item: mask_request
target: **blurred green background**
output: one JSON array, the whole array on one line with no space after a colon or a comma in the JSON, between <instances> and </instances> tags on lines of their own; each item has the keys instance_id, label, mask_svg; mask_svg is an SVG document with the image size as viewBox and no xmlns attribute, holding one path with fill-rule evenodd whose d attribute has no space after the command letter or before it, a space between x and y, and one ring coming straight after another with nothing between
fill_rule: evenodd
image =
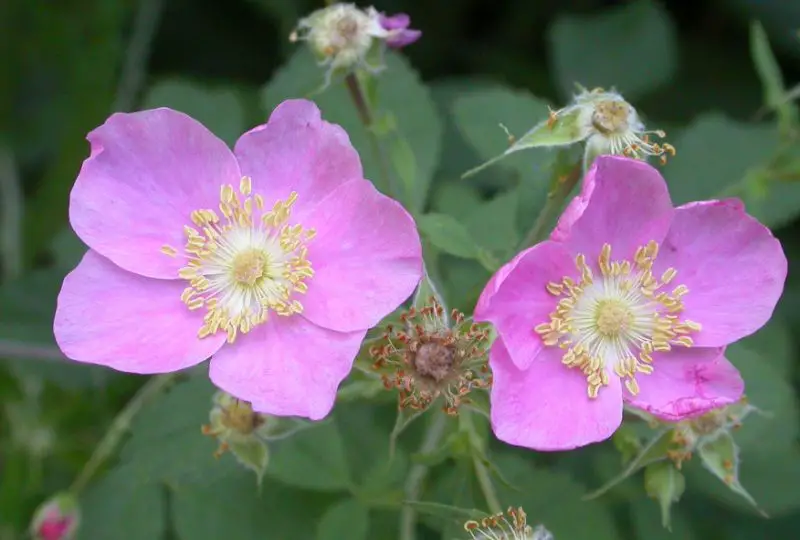
<instances>
[{"instance_id":1,"label":"blurred green background","mask_svg":"<svg viewBox=\"0 0 800 540\"><path fill-rule=\"evenodd\" d=\"M430 264L450 304L469 310L490 274L487 261L506 261L542 206L552 153L524 152L469 181L457 180L461 173L506 147L500 121L518 136L571 98L575 84L615 86L637 107L650 129L665 129L679 153L663 170L676 203L722 196L742 196L750 212L777 231L790 260L790 277L776 316L761 332L728 349L730 358L743 372L752 404L773 413L771 420L756 417L751 435L743 438L741 481L772 518L766 521L695 463L687 467L687 491L673 511L673 533L662 529L657 503L645 497L640 474L596 502L579 499L620 470L620 458L610 443L564 454L536 454L492 444L493 460L520 492L502 488L504 504L523 505L533 522L544 522L560 540L788 539L800 532L800 449L798 445L798 332L800 328L800 280L793 272L800 259L800 123L778 87L778 65L787 91L800 81L800 2L787 0L718 0L679 2L572 0L384 0L375 4L380 11L409 13L424 38L391 58L379 84L381 108L393 113L415 156L413 210L451 216L475 246L453 247L451 238L438 242L429 217L419 220L430 246ZM84 135L113 112L165 105L190 113L231 144L285 97L300 97L319 83L321 75L304 51L286 39L297 19L322 4L308 0L6 0L0 4L0 394L0 540L20 539L34 508L50 494L68 486L115 415L145 379L60 361L50 326L60 282L86 249L68 228L67 196L88 148ZM118 461L83 497L84 520L80 540L395 539L399 490L424 426L414 424L402 439L396 463L384 470L396 402L388 393L376 407L359 401L338 405L332 421L276 446L263 489L228 456L213 460L214 442L200 435L213 391L201 372L146 409L135 421ZM474 482L457 457L438 468L425 489L426 499L469 508L475 506ZM340 84L317 98L327 119L345 125L358 149L366 148L364 132ZM452 519L425 517L424 538L459 538ZM778 64L751 40L751 21L761 21ZM376 169L367 152L361 152L368 178ZM779 115L764 107L780 101Z\"/></svg>"}]
</instances>

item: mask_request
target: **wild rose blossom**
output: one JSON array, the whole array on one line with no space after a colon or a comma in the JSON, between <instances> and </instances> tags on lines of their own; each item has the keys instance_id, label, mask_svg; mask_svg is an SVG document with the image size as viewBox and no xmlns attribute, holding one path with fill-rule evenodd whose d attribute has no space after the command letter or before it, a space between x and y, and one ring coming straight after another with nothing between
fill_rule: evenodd
<instances>
[{"instance_id":1,"label":"wild rose blossom","mask_svg":"<svg viewBox=\"0 0 800 540\"><path fill-rule=\"evenodd\" d=\"M251 130L238 139L233 152L198 122L179 112L163 108L130 114L115 114L88 135L92 152L82 167L71 194L69 219L77 235L91 248L75 270L66 277L59 296L54 327L57 343L68 358L133 373L171 372L195 365L212 356L209 376L218 387L251 404L257 412L320 419L331 410L338 385L349 372L366 332L411 295L422 274L421 246L412 217L396 202L380 194L364 177L358 156L342 128L323 121L315 104L304 100L289 100L276 107L268 122Z\"/></svg>"},{"instance_id":2,"label":"wild rose blossom","mask_svg":"<svg viewBox=\"0 0 800 540\"><path fill-rule=\"evenodd\" d=\"M743 382L737 370L723 356L725 346L756 331L770 318L784 286L788 264L780 245L768 229L746 213L741 202L733 199L696 202L673 208L664 180L650 164L628 158L602 155L587 174L581 193L566 209L550 239L522 252L489 281L475 310L475 320L493 322L499 335L489 354L494 377L491 416L496 436L507 443L543 450L570 449L608 438L621 423L623 400L663 420L679 421L737 401L742 396Z\"/></svg>"}]
</instances>

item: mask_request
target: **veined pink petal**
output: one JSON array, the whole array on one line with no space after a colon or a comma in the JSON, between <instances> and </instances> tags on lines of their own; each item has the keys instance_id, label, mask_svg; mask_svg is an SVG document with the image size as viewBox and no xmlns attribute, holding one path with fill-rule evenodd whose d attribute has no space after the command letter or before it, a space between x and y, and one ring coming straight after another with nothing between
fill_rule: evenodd
<instances>
[{"instance_id":1,"label":"veined pink petal","mask_svg":"<svg viewBox=\"0 0 800 540\"><path fill-rule=\"evenodd\" d=\"M210 365L210 378L218 387L240 399L250 401L256 411L279 416L297 416L318 420L328 415L333 406L339 384L349 374L366 332L341 333L321 328L297 315L289 317L272 316L270 320L238 338L235 343L223 347L212 359Z\"/></svg>"},{"instance_id":2,"label":"veined pink petal","mask_svg":"<svg viewBox=\"0 0 800 540\"><path fill-rule=\"evenodd\" d=\"M314 228L318 234L310 241L308 257L314 269L314 275L308 282L308 292L298 299L304 306L303 316L322 327L345 332L367 329L375 325L411 295L422 276L421 244L413 219L399 203L381 194L367 180L353 180L337 188L302 220L304 226Z\"/></svg>"},{"instance_id":3,"label":"veined pink petal","mask_svg":"<svg viewBox=\"0 0 800 540\"><path fill-rule=\"evenodd\" d=\"M538 325L549 321L549 314L556 308L557 298L549 293L545 287L549 281L559 282L566 276L575 278L578 272L571 257L561 244L550 241L545 241L523 252L515 259L516 263L499 285L489 301L480 305L481 309L476 308L474 318L476 322L491 322L506 345L514 364L520 369L526 369L540 352L544 346L540 337L533 329ZM487 287L495 287L491 280Z\"/></svg>"},{"instance_id":4,"label":"veined pink petal","mask_svg":"<svg viewBox=\"0 0 800 540\"><path fill-rule=\"evenodd\" d=\"M665 181L653 166L635 159L616 156L599 156L587 174L579 200L568 208L569 212L560 220L555 232L555 239L564 243L572 254L584 253L588 263L595 264L603 244L611 243L613 260L632 258L637 248L651 241L661 242L667 232L674 212ZM580 212L584 200L588 201Z\"/></svg>"},{"instance_id":5,"label":"veined pink petal","mask_svg":"<svg viewBox=\"0 0 800 540\"><path fill-rule=\"evenodd\" d=\"M594 399L588 398L586 377L577 369L569 369L561 363L562 350L550 348L543 350L527 370L519 370L512 361L504 344L498 339L493 343L490 353L490 363L493 375L493 384L490 395L492 428L497 438L509 444L541 451L569 450L608 439L622 423L622 393L619 379L613 375L609 379L609 385L601 388L598 397Z\"/></svg>"},{"instance_id":6,"label":"veined pink petal","mask_svg":"<svg viewBox=\"0 0 800 540\"><path fill-rule=\"evenodd\" d=\"M88 246L126 270L150 277L169 279L178 277L178 270L185 265L185 257L168 257L160 249L167 244L181 252L185 243L184 226L191 225L190 213L198 209L218 209L221 184L238 185L241 176L234 156L225 144L199 123L186 115L166 108L131 113L116 113L87 137L91 144L91 156L84 162L70 197L70 221L76 233Z\"/></svg>"},{"instance_id":7,"label":"veined pink petal","mask_svg":"<svg viewBox=\"0 0 800 540\"><path fill-rule=\"evenodd\" d=\"M509 274L516 266L521 258L527 252L524 251L519 253L510 261L497 270L487 283L482 292L478 300L474 310L475 313L485 313L492 299L499 288Z\"/></svg>"},{"instance_id":8,"label":"veined pink petal","mask_svg":"<svg viewBox=\"0 0 800 540\"><path fill-rule=\"evenodd\" d=\"M713 409L737 402L743 395L744 383L737 369L724 357L722 348L709 348L695 347L687 349L674 349L668 353L654 353L653 372L648 375L638 375L637 380L640 391L635 397L625 392L625 401L659 418L669 421L677 421L701 415Z\"/></svg>"},{"instance_id":9,"label":"veined pink petal","mask_svg":"<svg viewBox=\"0 0 800 540\"><path fill-rule=\"evenodd\" d=\"M173 372L199 363L213 354L225 340L224 332L201 340L196 337L202 322L202 312L189 311L180 298L184 286L184 282L147 278L124 270L90 249L76 268L65 279L58 299L54 325L55 338L63 353L72 360L107 366L123 372L146 374Z\"/></svg>"},{"instance_id":10,"label":"veined pink petal","mask_svg":"<svg viewBox=\"0 0 800 540\"><path fill-rule=\"evenodd\" d=\"M691 335L696 346L721 346L731 343L756 331L769 320L783 290L787 272L787 261L779 242L766 227L745 213L741 202L732 200L693 203L677 208L672 224L654 265L654 274L658 275L671 266L677 270L677 276L669 286L687 285L689 292L682 298L685 308L680 317L702 324L702 330Z\"/></svg>"},{"instance_id":11,"label":"veined pink petal","mask_svg":"<svg viewBox=\"0 0 800 540\"><path fill-rule=\"evenodd\" d=\"M564 210L550 236L550 239L560 241L567 239L573 225L581 216L585 210L592 196L595 187L596 169L593 167L584 177L580 192L570 201Z\"/></svg>"},{"instance_id":12,"label":"veined pink petal","mask_svg":"<svg viewBox=\"0 0 800 540\"><path fill-rule=\"evenodd\" d=\"M276 107L266 124L261 125L244 134L235 144L235 151L243 173L253 178L253 190L263 196L268 208L278 200L285 200L293 190L299 194L292 211L292 220L302 222L306 213L338 187L352 179L363 179L363 172L359 156L351 144L347 133L339 126L323 121L316 105L311 100L286 100Z\"/></svg>"}]
</instances>

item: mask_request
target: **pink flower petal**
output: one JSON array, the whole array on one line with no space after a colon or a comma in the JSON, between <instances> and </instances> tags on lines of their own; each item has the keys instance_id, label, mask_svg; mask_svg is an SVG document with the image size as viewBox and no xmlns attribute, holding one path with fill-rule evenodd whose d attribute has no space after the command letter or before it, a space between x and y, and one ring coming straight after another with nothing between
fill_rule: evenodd
<instances>
[{"instance_id":1,"label":"pink flower petal","mask_svg":"<svg viewBox=\"0 0 800 540\"><path fill-rule=\"evenodd\" d=\"M489 280L483 290L478 300L474 310L475 314L479 312L484 313L495 294L501 285L510 273L516 266L521 258L527 252L525 251L519 253L510 261L501 267Z\"/></svg>"},{"instance_id":2,"label":"pink flower petal","mask_svg":"<svg viewBox=\"0 0 800 540\"><path fill-rule=\"evenodd\" d=\"M600 156L595 161L584 181L582 193L558 223L554 238L565 243L573 254L584 253L588 262L596 259L604 243L612 244L612 260L631 259L637 248L653 240L659 243L665 237L674 212L665 181L653 166L638 160L616 156ZM584 200L588 200L582 211Z\"/></svg>"},{"instance_id":3,"label":"pink flower petal","mask_svg":"<svg viewBox=\"0 0 800 540\"><path fill-rule=\"evenodd\" d=\"M72 191L70 201L70 221L76 233L88 246L126 270L150 277L163 278L177 278L178 271L185 263L184 257L170 257L160 251L165 243L181 251L185 243L184 226L191 224L190 213L198 208L218 208L220 188L223 183L238 185L241 176L234 156L225 144L199 123L184 114L164 108L134 113L117 113L88 135L91 146L91 156L85 160Z\"/></svg>"},{"instance_id":4,"label":"pink flower petal","mask_svg":"<svg viewBox=\"0 0 800 540\"><path fill-rule=\"evenodd\" d=\"M547 283L551 281L559 282L566 276L576 278L578 273L574 262L562 245L551 241L545 241L521 253L510 264L516 263L508 272L489 301L481 304L474 317L477 322L491 322L507 346L514 364L520 369L526 369L543 348L543 341L533 329L538 325L549 321L549 314L556 308L557 298L546 290ZM497 286L490 281L486 288Z\"/></svg>"},{"instance_id":5,"label":"pink flower petal","mask_svg":"<svg viewBox=\"0 0 800 540\"><path fill-rule=\"evenodd\" d=\"M563 241L569 237L570 230L575 222L580 218L590 201L595 187L596 169L593 167L584 177L580 192L571 200L564 210L550 236L551 240Z\"/></svg>"},{"instance_id":6,"label":"pink flower petal","mask_svg":"<svg viewBox=\"0 0 800 540\"><path fill-rule=\"evenodd\" d=\"M509 444L541 451L569 450L608 439L622 423L622 393L619 379L613 376L609 378L609 385L601 388L597 399L590 399L587 394L587 380L580 370L568 368L561 363L562 350L555 348L544 349L527 370L521 371L515 367L503 342L499 339L493 343L490 353L490 363L493 374L493 384L490 395L492 428L497 438Z\"/></svg>"},{"instance_id":7,"label":"pink flower petal","mask_svg":"<svg viewBox=\"0 0 800 540\"><path fill-rule=\"evenodd\" d=\"M640 391L635 397L626 392L625 401L663 420L676 421L701 415L715 408L735 403L743 396L744 383L737 369L724 357L722 348L705 348L696 347L687 349L674 349L667 353L654 353L653 374L636 376Z\"/></svg>"},{"instance_id":8,"label":"pink flower petal","mask_svg":"<svg viewBox=\"0 0 800 540\"><path fill-rule=\"evenodd\" d=\"M677 208L672 224L655 262L654 273L659 276L667 267L674 267L678 274L669 287L685 284L690 292L683 297L685 308L680 318L701 323L702 331L691 334L696 346L725 346L754 332L769 320L783 289L787 273L787 261L779 242L766 227L744 212L741 202L733 200L693 203Z\"/></svg>"},{"instance_id":9,"label":"pink flower petal","mask_svg":"<svg viewBox=\"0 0 800 540\"><path fill-rule=\"evenodd\" d=\"M244 134L235 144L235 152L244 174L253 177L253 191L262 195L269 208L278 200L284 200L293 190L299 194L292 212L293 221L302 221L304 214L338 187L350 180L363 178L363 171L358 154L351 144L348 135L341 127L321 120L320 111L313 102L305 100L287 100L276 107L272 113L267 124L261 125Z\"/></svg>"},{"instance_id":10,"label":"pink flower petal","mask_svg":"<svg viewBox=\"0 0 800 540\"><path fill-rule=\"evenodd\" d=\"M308 257L316 274L308 281L308 293L299 299L304 307L303 316L322 327L344 332L366 329L375 325L411 295L422 276L421 244L413 219L399 203L381 194L367 180L353 180L336 189L303 219L303 225L317 230L317 236L310 242Z\"/></svg>"},{"instance_id":11,"label":"pink flower petal","mask_svg":"<svg viewBox=\"0 0 800 540\"><path fill-rule=\"evenodd\" d=\"M321 328L299 316L283 317L274 315L269 321L255 328L248 334L239 336L235 343L223 347L212 359L210 365L210 378L215 385L238 398L252 402L254 409L260 412L281 416L297 416L318 420L328 415L333 406L339 384L349 374L366 332L340 333Z\"/></svg>"},{"instance_id":12,"label":"pink flower petal","mask_svg":"<svg viewBox=\"0 0 800 540\"><path fill-rule=\"evenodd\" d=\"M76 268L66 276L58 299L54 325L55 338L63 353L71 359L81 362L104 365L124 372L146 374L173 372L200 363L214 353L226 339L224 333L202 339L196 337L202 322L202 313L189 311L179 298L184 287L184 282L147 278L124 270L90 249Z\"/></svg>"}]
</instances>

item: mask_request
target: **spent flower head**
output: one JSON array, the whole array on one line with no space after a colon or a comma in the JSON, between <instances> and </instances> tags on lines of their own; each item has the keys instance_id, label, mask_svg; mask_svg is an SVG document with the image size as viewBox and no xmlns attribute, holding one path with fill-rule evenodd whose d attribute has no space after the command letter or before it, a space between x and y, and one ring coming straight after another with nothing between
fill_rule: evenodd
<instances>
[{"instance_id":1,"label":"spent flower head","mask_svg":"<svg viewBox=\"0 0 800 540\"><path fill-rule=\"evenodd\" d=\"M493 431L504 442L542 450L569 449L609 438L621 424L623 401L664 420L681 421L740 400L745 386L737 369L723 356L725 346L756 331L768 321L783 290L788 265L780 244L768 228L747 214L740 200L712 200L673 207L665 181L654 167L641 161L615 156L600 156L586 176L581 193L568 205L550 239L520 253L488 282L475 311L475 320L493 322L498 335L489 354L494 380L491 393Z\"/></svg>"},{"instance_id":2,"label":"spent flower head","mask_svg":"<svg viewBox=\"0 0 800 540\"><path fill-rule=\"evenodd\" d=\"M419 410L425 409L441 395L444 400L444 411L450 414L456 414L460 405L465 402L471 390L485 388L491 386L491 375L487 367L486 352L489 341L489 329L468 320L456 309L449 314L432 295L422 308L412 307L401 315L401 327L388 326L380 342L369 350L375 361L374 366L382 375L386 389L399 389L399 407Z\"/></svg>"},{"instance_id":3,"label":"spent flower head","mask_svg":"<svg viewBox=\"0 0 800 540\"><path fill-rule=\"evenodd\" d=\"M114 115L88 135L92 154L85 160L70 196L70 220L74 231L91 248L61 286L53 329L60 348L69 359L141 374L173 372L195 365L212 356L208 372L215 385L267 414L321 419L331 411L339 384L349 374L365 333L410 296L422 276L421 244L412 216L397 202L383 195L365 178L359 157L343 128L323 121L315 104L306 100L288 100L276 107L268 121L241 136L233 150L190 116L166 108Z\"/></svg>"},{"instance_id":4,"label":"spent flower head","mask_svg":"<svg viewBox=\"0 0 800 540\"><path fill-rule=\"evenodd\" d=\"M464 529L469 532L471 540L553 540L553 535L543 525L539 525L534 528L527 523L527 516L523 509L510 507L505 513L501 513L478 520L467 521L464 525Z\"/></svg>"},{"instance_id":5,"label":"spent flower head","mask_svg":"<svg viewBox=\"0 0 800 540\"><path fill-rule=\"evenodd\" d=\"M354 4L344 3L337 3L315 11L300 20L296 28L290 35L290 42L306 41L312 52L318 59L320 65L328 68L325 77L325 86L329 84L334 73L345 72L359 68L375 73L383 69L383 52L385 47L399 48L415 42L421 35L421 31L409 29L410 19L405 13L390 16L380 13L372 7L361 9Z\"/></svg>"}]
</instances>

